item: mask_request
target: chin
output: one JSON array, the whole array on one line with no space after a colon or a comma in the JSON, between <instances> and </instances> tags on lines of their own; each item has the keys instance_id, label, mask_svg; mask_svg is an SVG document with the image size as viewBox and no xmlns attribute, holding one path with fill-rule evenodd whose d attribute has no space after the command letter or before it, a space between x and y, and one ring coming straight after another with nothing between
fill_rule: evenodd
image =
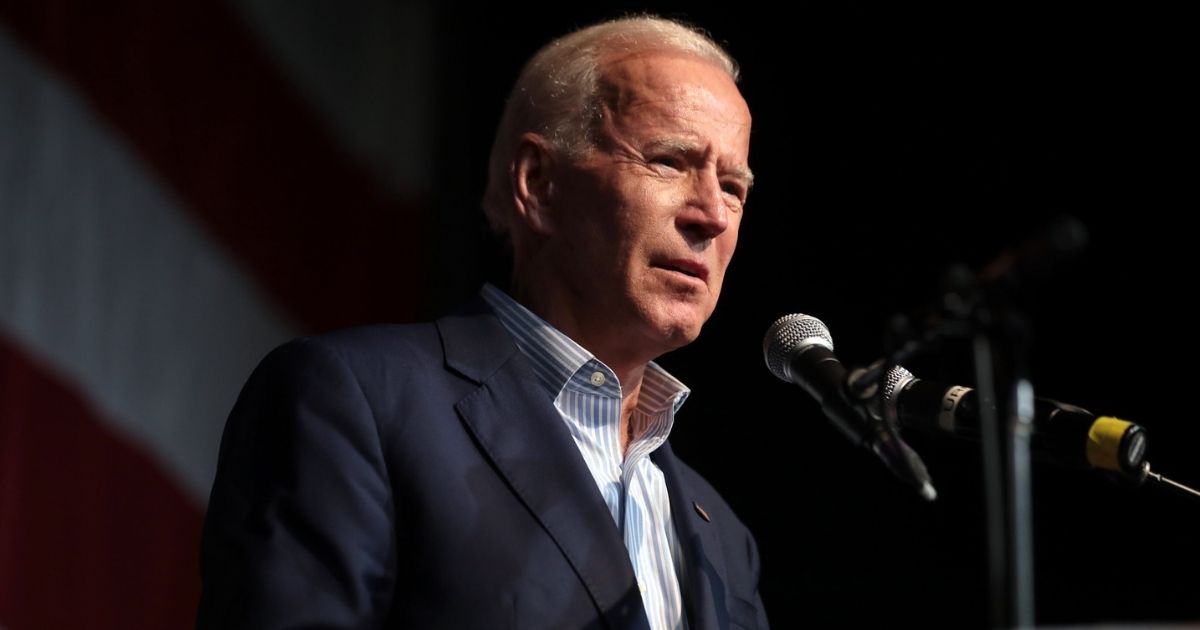
<instances>
[{"instance_id":1,"label":"chin","mask_svg":"<svg viewBox=\"0 0 1200 630\"><path fill-rule=\"evenodd\" d=\"M665 351L673 350L691 343L697 339L707 318L707 312L699 311L694 305L689 308L681 310L669 309L658 318L654 325Z\"/></svg>"}]
</instances>

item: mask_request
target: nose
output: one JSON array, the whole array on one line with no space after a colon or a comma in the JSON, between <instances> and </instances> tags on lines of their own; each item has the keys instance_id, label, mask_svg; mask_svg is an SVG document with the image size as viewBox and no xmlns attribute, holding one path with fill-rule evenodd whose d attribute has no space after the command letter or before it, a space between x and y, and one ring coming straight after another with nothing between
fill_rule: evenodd
<instances>
[{"instance_id":1,"label":"nose","mask_svg":"<svg viewBox=\"0 0 1200 630\"><path fill-rule=\"evenodd\" d=\"M693 186L684 209L677 217L676 223L680 230L695 240L706 240L714 238L724 232L729 226L728 210L717 175L713 170L707 169L696 172Z\"/></svg>"}]
</instances>

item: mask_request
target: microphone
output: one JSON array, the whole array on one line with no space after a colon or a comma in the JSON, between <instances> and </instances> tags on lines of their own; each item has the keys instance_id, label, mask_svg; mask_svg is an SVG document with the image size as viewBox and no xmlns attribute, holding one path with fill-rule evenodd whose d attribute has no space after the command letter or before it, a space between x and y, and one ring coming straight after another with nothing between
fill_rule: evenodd
<instances>
[{"instance_id":1,"label":"microphone","mask_svg":"<svg viewBox=\"0 0 1200 630\"><path fill-rule=\"evenodd\" d=\"M823 412L855 446L867 446L901 479L917 488L923 497L931 501L937 497L924 465L914 451L901 440L893 427L869 414L865 408L878 388L869 388L861 394L852 395L847 385L847 371L834 354L832 338L825 324L815 317L801 314L790 314L776 320L768 330L763 341L764 358L770 371L781 380L801 386L820 404Z\"/></svg>"},{"instance_id":2,"label":"microphone","mask_svg":"<svg viewBox=\"0 0 1200 630\"><path fill-rule=\"evenodd\" d=\"M1044 398L1036 398L1030 445L1033 455L1039 459L1079 468L1095 468L1128 475L1140 480L1144 476L1147 432L1139 425L1113 417L1096 415L1080 407ZM884 398L895 410L900 423L905 426L933 432L946 432L971 440L978 440L980 431L979 420L980 400L976 390L967 387L947 385L918 379L902 367L896 366L888 373Z\"/></svg>"}]
</instances>

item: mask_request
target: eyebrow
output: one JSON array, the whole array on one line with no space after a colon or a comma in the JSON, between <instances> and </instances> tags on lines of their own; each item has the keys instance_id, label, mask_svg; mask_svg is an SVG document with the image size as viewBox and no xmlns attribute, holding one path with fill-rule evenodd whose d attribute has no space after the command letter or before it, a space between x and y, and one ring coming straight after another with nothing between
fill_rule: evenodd
<instances>
[{"instance_id":1,"label":"eyebrow","mask_svg":"<svg viewBox=\"0 0 1200 630\"><path fill-rule=\"evenodd\" d=\"M754 175L748 167L736 167L729 169L729 172L739 179L742 180L747 190L751 189L754 184Z\"/></svg>"},{"instance_id":2,"label":"eyebrow","mask_svg":"<svg viewBox=\"0 0 1200 630\"><path fill-rule=\"evenodd\" d=\"M645 147L645 151L653 152L658 151L669 151L694 154L703 154L704 151L701 146L693 142L679 138L664 138L650 141ZM748 166L735 166L728 169L724 172L732 175L742 181L748 190L753 187L755 176Z\"/></svg>"}]
</instances>

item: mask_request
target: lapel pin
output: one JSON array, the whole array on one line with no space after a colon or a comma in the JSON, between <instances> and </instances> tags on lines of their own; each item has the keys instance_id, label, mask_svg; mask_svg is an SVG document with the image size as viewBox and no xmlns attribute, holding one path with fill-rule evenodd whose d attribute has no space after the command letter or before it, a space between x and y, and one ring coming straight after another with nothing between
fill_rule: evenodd
<instances>
[{"instance_id":1,"label":"lapel pin","mask_svg":"<svg viewBox=\"0 0 1200 630\"><path fill-rule=\"evenodd\" d=\"M711 522L711 519L704 509L700 506L697 502L693 501L693 506L695 510L699 515L702 518L707 522Z\"/></svg>"}]
</instances>

